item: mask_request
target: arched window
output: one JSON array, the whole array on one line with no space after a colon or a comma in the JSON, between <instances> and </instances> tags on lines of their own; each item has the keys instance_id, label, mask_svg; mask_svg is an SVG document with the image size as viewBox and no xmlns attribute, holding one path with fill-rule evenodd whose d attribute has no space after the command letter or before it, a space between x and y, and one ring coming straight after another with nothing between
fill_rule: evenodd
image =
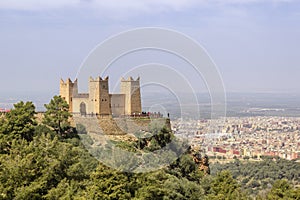
<instances>
[{"instance_id":1,"label":"arched window","mask_svg":"<svg viewBox=\"0 0 300 200\"><path fill-rule=\"evenodd\" d=\"M85 116L86 114L86 104L83 102L81 102L80 107L80 114Z\"/></svg>"}]
</instances>

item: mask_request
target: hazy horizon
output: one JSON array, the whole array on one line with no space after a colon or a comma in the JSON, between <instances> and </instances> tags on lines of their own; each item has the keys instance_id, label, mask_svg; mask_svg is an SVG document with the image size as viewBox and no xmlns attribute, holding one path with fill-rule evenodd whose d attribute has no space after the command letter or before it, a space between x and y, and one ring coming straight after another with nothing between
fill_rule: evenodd
<instances>
[{"instance_id":1,"label":"hazy horizon","mask_svg":"<svg viewBox=\"0 0 300 200\"><path fill-rule=\"evenodd\" d=\"M300 117L300 104L299 106L300 93L295 94L287 93L227 93L226 106L227 104L226 113L226 117L239 117L262 116L298 117ZM182 95L179 103L177 98L171 95L163 93L158 91L145 93L141 92L142 102L143 111L160 112L166 116L169 112L172 120L182 116L183 109L187 116L201 119L202 118L210 118L212 105L209 93L196 93L198 104L199 105L189 104L189 99L182 99L183 95ZM22 95L18 95L5 98L6 97L0 97L0 108L4 108L9 109L13 107L13 104L19 101L32 101L35 105L37 111L45 111L44 104L48 104L53 95L41 95L43 96L35 95L35 96L28 94ZM200 118L198 116L194 117L195 109L199 109ZM191 95L187 95L188 98Z\"/></svg>"}]
</instances>

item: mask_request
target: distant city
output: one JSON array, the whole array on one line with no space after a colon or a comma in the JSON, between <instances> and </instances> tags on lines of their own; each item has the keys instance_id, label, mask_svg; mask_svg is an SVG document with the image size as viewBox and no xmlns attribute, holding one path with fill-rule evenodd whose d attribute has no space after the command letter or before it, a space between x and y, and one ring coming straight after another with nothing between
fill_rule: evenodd
<instances>
[{"instance_id":1,"label":"distant city","mask_svg":"<svg viewBox=\"0 0 300 200\"><path fill-rule=\"evenodd\" d=\"M193 147L197 148L200 147L202 151L213 158L230 159L236 158L255 159L259 159L263 156L279 157L290 160L295 160L300 158L300 117L273 117L269 116L261 117L258 116L254 117L227 117L222 127L219 127L214 130L210 130L211 120L187 120L183 121L177 120L172 121L172 128L175 134L179 137L188 137Z\"/></svg>"}]
</instances>

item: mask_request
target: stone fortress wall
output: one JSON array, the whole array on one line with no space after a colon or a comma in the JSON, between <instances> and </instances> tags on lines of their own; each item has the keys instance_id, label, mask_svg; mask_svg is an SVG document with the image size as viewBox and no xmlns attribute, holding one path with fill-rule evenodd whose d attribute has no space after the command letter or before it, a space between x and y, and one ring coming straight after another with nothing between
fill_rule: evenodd
<instances>
[{"instance_id":1,"label":"stone fortress wall","mask_svg":"<svg viewBox=\"0 0 300 200\"><path fill-rule=\"evenodd\" d=\"M89 89L88 93L78 93L78 83L77 79L73 82L69 79L60 81L60 96L64 98L67 102L69 104L70 112L83 115L104 115L108 116L112 115L116 116L127 115L133 115L142 113L141 99L140 86L140 77L135 80L131 77L127 79L121 78L120 88L121 88L120 94L109 94L109 77L104 78L98 77L94 79L90 76L89 83Z\"/></svg>"}]
</instances>

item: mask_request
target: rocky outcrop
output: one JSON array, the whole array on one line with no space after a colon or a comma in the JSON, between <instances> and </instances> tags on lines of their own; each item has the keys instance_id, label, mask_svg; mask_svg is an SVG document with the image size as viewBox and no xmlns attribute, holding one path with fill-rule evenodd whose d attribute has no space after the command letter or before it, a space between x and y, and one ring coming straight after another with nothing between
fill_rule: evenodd
<instances>
[{"instance_id":1,"label":"rocky outcrop","mask_svg":"<svg viewBox=\"0 0 300 200\"><path fill-rule=\"evenodd\" d=\"M209 160L207 155L206 155L202 157L200 153L196 152L198 153L193 154L193 158L194 162L198 165L198 168L199 170L204 172L204 175L206 175L210 174Z\"/></svg>"},{"instance_id":2,"label":"rocky outcrop","mask_svg":"<svg viewBox=\"0 0 300 200\"><path fill-rule=\"evenodd\" d=\"M107 135L120 135L133 134L137 132L148 132L150 127L157 126L155 127L163 128L165 125L170 131L170 123L169 119L161 118L154 119L146 118L113 118L110 116L106 117L92 116L87 117L81 116L73 116L72 121L72 125L75 126L79 124L83 125L86 129L88 133L99 133Z\"/></svg>"}]
</instances>

